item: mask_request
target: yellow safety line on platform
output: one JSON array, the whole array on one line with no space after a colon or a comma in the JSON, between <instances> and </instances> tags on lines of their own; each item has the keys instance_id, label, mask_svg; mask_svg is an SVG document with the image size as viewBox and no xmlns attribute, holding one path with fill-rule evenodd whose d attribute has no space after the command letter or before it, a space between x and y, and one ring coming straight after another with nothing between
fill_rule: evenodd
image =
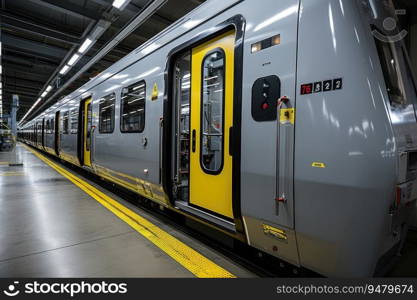
<instances>
[{"instance_id":1,"label":"yellow safety line on platform","mask_svg":"<svg viewBox=\"0 0 417 300\"><path fill-rule=\"evenodd\" d=\"M39 158L50 166L100 203L150 241L176 261L196 276L202 278L235 278L235 276L185 244L147 220L108 196L99 190L83 180L59 166L41 154L25 145L23 145Z\"/></svg>"}]
</instances>

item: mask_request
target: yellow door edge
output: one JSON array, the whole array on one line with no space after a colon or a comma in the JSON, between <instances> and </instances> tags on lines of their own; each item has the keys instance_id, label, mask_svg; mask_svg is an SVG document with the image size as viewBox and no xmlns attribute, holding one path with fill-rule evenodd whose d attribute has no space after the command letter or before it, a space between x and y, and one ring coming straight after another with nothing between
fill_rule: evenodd
<instances>
[{"instance_id":1,"label":"yellow door edge","mask_svg":"<svg viewBox=\"0 0 417 300\"><path fill-rule=\"evenodd\" d=\"M87 146L88 140L88 125L89 127L88 116L89 111L88 106L90 105L91 107L92 99L91 97L85 100L83 104L83 112L84 110L83 119L84 117L83 124L84 124L83 129L83 149L84 153L83 158L83 165L90 167L91 167L91 140L89 149Z\"/></svg>"}]
</instances>

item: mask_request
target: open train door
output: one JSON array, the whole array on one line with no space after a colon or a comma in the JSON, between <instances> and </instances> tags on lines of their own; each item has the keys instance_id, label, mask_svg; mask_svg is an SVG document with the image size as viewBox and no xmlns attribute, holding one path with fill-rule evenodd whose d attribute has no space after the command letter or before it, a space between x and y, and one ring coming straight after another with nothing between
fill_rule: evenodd
<instances>
[{"instance_id":1,"label":"open train door","mask_svg":"<svg viewBox=\"0 0 417 300\"><path fill-rule=\"evenodd\" d=\"M81 136L79 137L81 152L81 165L85 166L90 167L92 166L91 161L91 141L92 119L92 98L90 97L80 102L81 108L80 106L81 114L81 130L79 132Z\"/></svg>"},{"instance_id":2,"label":"open train door","mask_svg":"<svg viewBox=\"0 0 417 300\"><path fill-rule=\"evenodd\" d=\"M190 204L229 219L233 219L232 194L232 174L233 162L230 149L230 135L233 125L233 84L234 62L235 31L232 30L210 40L192 49L191 54L191 97L190 114L191 140L190 163Z\"/></svg>"},{"instance_id":3,"label":"open train door","mask_svg":"<svg viewBox=\"0 0 417 300\"><path fill-rule=\"evenodd\" d=\"M241 66L240 61L242 57L241 38L242 34L241 18L237 17L219 25L218 32L184 44L173 50L170 68L170 91L174 100L166 106L171 105L173 120L172 132L173 141L171 182L173 182L172 192L175 206L211 223L239 234L243 233L240 208L240 131L241 109Z\"/></svg>"},{"instance_id":4,"label":"open train door","mask_svg":"<svg viewBox=\"0 0 417 300\"><path fill-rule=\"evenodd\" d=\"M180 45L170 52L168 66L168 95L164 103L164 135L162 149L171 149L162 154L163 187L176 207L223 229L243 239L245 233L242 218L240 198L241 184L241 126L242 112L243 40L245 20L241 15L237 15L219 24L209 33L204 33Z\"/></svg>"}]
</instances>

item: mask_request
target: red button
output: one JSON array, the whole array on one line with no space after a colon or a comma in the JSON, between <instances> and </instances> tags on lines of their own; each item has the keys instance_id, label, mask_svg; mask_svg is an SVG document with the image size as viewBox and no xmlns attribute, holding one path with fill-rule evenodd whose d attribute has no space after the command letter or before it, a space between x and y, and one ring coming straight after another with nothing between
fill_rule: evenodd
<instances>
[{"instance_id":1,"label":"red button","mask_svg":"<svg viewBox=\"0 0 417 300\"><path fill-rule=\"evenodd\" d=\"M263 110L267 110L269 108L269 104L265 102L265 103L262 104L262 108Z\"/></svg>"}]
</instances>

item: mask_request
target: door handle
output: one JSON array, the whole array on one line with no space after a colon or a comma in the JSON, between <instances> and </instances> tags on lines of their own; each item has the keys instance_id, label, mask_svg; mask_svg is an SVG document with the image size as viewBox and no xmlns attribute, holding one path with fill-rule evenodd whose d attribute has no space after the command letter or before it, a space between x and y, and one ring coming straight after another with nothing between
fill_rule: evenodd
<instances>
[{"instance_id":1,"label":"door handle","mask_svg":"<svg viewBox=\"0 0 417 300\"><path fill-rule=\"evenodd\" d=\"M192 152L195 152L196 150L196 130L193 130L192 133Z\"/></svg>"}]
</instances>

